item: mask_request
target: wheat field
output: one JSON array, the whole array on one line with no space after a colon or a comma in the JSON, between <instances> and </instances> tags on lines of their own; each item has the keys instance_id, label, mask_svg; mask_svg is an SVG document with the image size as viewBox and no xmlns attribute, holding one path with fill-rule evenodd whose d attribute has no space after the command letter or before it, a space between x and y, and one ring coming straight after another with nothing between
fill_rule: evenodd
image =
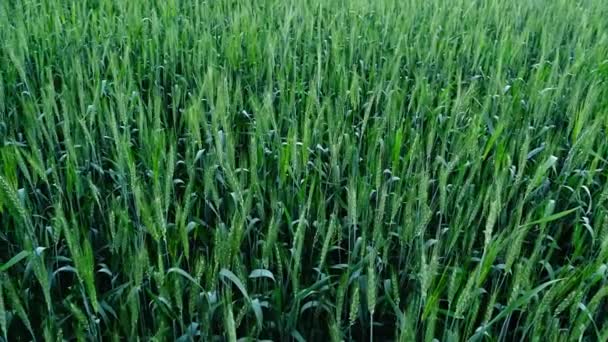
<instances>
[{"instance_id":1,"label":"wheat field","mask_svg":"<svg viewBox=\"0 0 608 342\"><path fill-rule=\"evenodd\" d=\"M0 341L545 341L608 341L608 4L603 0L375 0L132 0L0 0Z\"/></svg>"}]
</instances>

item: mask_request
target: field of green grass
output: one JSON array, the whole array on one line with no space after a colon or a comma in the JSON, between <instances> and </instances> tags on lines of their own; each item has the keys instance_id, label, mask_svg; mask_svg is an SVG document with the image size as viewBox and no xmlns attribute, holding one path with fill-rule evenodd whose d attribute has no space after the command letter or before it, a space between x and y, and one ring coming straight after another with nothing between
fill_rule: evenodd
<instances>
[{"instance_id":1,"label":"field of green grass","mask_svg":"<svg viewBox=\"0 0 608 342\"><path fill-rule=\"evenodd\" d=\"M608 3L604 0L329 0L132 0L0 0L0 341L422 341L608 341Z\"/></svg>"}]
</instances>

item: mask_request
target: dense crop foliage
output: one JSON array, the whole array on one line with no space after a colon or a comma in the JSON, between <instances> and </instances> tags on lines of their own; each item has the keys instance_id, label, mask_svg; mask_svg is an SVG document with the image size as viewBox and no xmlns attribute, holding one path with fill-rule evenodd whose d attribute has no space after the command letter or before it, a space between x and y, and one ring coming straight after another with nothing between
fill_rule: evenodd
<instances>
[{"instance_id":1,"label":"dense crop foliage","mask_svg":"<svg viewBox=\"0 0 608 342\"><path fill-rule=\"evenodd\" d=\"M608 6L604 0L429 0L309 0L215 1L0 0L0 340L235 340L246 337L279 341L395 340L399 341L608 340Z\"/></svg>"}]
</instances>

